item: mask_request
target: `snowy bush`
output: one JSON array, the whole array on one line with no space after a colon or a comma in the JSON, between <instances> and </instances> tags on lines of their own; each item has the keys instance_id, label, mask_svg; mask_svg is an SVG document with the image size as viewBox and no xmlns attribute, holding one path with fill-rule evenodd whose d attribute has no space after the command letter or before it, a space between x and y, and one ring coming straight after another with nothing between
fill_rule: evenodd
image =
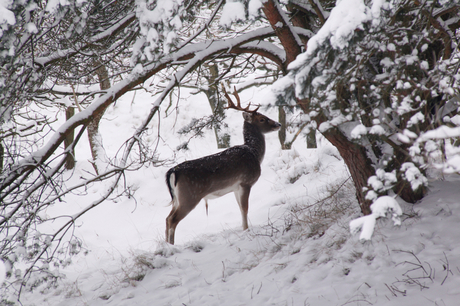
<instances>
[{"instance_id":1,"label":"snowy bush","mask_svg":"<svg viewBox=\"0 0 460 306\"><path fill-rule=\"evenodd\" d=\"M425 194L427 186L426 170L429 156L444 154L443 144L437 144L433 139L448 131L442 125L452 124L450 118L455 117L460 103L457 97L459 88L457 69L458 62L457 55L446 41L456 41L450 29L440 30L445 21L439 21L442 26L428 18L430 10L438 10L445 13L445 20L456 20L447 11L458 4L454 1L446 1L441 10L437 1L427 1L421 6L402 1L368 1L344 0L337 3L322 27L308 42L307 51L298 56L290 65L291 71L277 86L279 94L287 97L286 92L293 88L297 97L303 100L312 119L318 123L318 130L331 139L331 143L343 143L342 137L336 137L337 133L342 133L352 143L360 149L348 154L356 156L365 152L360 159L368 159L364 164L369 165L367 177L351 172L358 193L364 192L367 202L391 189L405 200L414 203ZM356 162L351 159L345 161L351 170ZM376 169L387 174L378 173L368 175ZM344 146L343 151L351 151L350 145ZM443 31L443 37L440 41L438 31ZM430 130L436 130L437 136L433 136ZM446 166L446 171L452 171L452 167ZM434 49L437 40L439 49Z\"/></svg>"},{"instance_id":2,"label":"snowy bush","mask_svg":"<svg viewBox=\"0 0 460 306\"><path fill-rule=\"evenodd\" d=\"M402 210L397 201L393 197L388 196L384 196L377 198L371 206L372 214L355 219L350 222L350 233L355 234L361 230L361 233L359 239L363 241L371 240L374 231L376 220L380 218L385 218L389 214L390 214L395 226L401 224L400 216L402 215Z\"/></svg>"}]
</instances>

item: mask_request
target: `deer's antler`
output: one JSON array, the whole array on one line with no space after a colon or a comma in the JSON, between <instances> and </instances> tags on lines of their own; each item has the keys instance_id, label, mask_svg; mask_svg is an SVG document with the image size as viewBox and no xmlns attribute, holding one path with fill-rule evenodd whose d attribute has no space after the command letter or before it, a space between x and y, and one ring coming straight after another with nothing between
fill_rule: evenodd
<instances>
[{"instance_id":1,"label":"deer's antler","mask_svg":"<svg viewBox=\"0 0 460 306\"><path fill-rule=\"evenodd\" d=\"M228 106L224 109L233 109L247 112L252 113L256 112L259 108L260 106L253 110L250 110L251 103L245 108L242 107L241 104L239 96L236 90L236 88L234 85L234 91L233 95L235 96L237 102L236 106L227 92L224 85L222 83L222 86L223 92L228 101Z\"/></svg>"}]
</instances>

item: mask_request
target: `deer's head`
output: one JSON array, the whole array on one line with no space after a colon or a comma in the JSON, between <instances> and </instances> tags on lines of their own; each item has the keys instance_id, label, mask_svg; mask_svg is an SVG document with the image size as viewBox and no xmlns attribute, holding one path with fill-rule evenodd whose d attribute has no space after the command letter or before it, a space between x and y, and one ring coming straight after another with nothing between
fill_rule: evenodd
<instances>
[{"instance_id":1,"label":"deer's head","mask_svg":"<svg viewBox=\"0 0 460 306\"><path fill-rule=\"evenodd\" d=\"M236 105L233 101L227 92L224 86L222 86L224 94L228 101L228 105L225 109L234 109L243 112L243 117L245 121L250 124L258 127L261 132L265 134L270 132L279 130L281 124L271 119L264 115L257 112L260 106L257 106L254 110L250 110L251 104L244 108L241 106L241 102L238 94L234 86L234 91L233 95L235 96L236 100Z\"/></svg>"}]
</instances>

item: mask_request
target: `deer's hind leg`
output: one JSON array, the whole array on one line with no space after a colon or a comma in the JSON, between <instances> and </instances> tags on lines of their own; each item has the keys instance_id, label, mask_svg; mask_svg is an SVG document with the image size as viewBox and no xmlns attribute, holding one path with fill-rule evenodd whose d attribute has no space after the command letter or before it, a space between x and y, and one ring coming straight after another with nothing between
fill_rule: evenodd
<instances>
[{"instance_id":1,"label":"deer's hind leg","mask_svg":"<svg viewBox=\"0 0 460 306\"><path fill-rule=\"evenodd\" d=\"M248 203L251 186L245 185L240 185L238 189L234 192L236 199L239 205L242 217L242 224L243 230L249 229L248 228L248 221L247 217L248 213L248 207L249 203Z\"/></svg>"},{"instance_id":2,"label":"deer's hind leg","mask_svg":"<svg viewBox=\"0 0 460 306\"><path fill-rule=\"evenodd\" d=\"M173 207L170 213L166 219L166 230L165 234L166 238L166 242L171 243L169 244L174 244L175 230L179 222L189 214L197 205L201 199L191 196L184 196L179 193L178 198L173 200Z\"/></svg>"}]
</instances>

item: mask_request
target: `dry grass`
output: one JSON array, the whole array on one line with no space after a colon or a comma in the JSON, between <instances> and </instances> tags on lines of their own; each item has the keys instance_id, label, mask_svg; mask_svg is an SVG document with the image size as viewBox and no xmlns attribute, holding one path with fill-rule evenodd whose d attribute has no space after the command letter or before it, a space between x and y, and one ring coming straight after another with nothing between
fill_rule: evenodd
<instances>
[{"instance_id":1,"label":"dry grass","mask_svg":"<svg viewBox=\"0 0 460 306\"><path fill-rule=\"evenodd\" d=\"M333 224L339 222L345 216L353 212L358 206L355 194L355 190L350 177L344 181L327 185L321 193L322 197L319 199L314 199L307 202L299 203L295 204L290 207L289 212L285 217L286 229L288 230L293 226L299 226L308 230L304 232L306 233L308 237L322 236L327 229Z\"/></svg>"}]
</instances>

